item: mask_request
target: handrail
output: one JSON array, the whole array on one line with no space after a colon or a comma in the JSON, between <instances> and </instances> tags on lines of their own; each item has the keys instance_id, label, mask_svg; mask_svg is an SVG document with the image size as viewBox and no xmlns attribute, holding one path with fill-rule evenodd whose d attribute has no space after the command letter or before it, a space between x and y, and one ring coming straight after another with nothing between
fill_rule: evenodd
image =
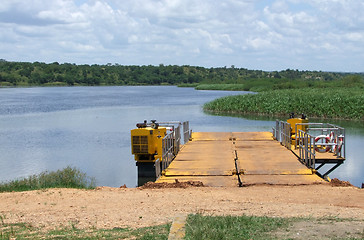
<instances>
[{"instance_id":1,"label":"handrail","mask_svg":"<svg viewBox=\"0 0 364 240\"><path fill-rule=\"evenodd\" d=\"M192 130L189 129L189 121L185 121L184 123L183 121L183 132L184 144L186 144L190 139L192 134Z\"/></svg>"},{"instance_id":2,"label":"handrail","mask_svg":"<svg viewBox=\"0 0 364 240\"><path fill-rule=\"evenodd\" d=\"M172 132L168 134L162 139L162 148L163 150L161 159L157 159L154 164L155 168L156 176L157 180L162 174L163 170L165 170L169 165L173 159L175 155L175 151L176 147L175 140L175 134L176 133Z\"/></svg>"},{"instance_id":3,"label":"handrail","mask_svg":"<svg viewBox=\"0 0 364 240\"><path fill-rule=\"evenodd\" d=\"M157 179L161 176L162 171L161 168L160 159L158 158L155 162L154 164L156 176L156 180Z\"/></svg>"},{"instance_id":4,"label":"handrail","mask_svg":"<svg viewBox=\"0 0 364 240\"><path fill-rule=\"evenodd\" d=\"M296 135L296 141L298 138L299 154L299 160L303 163L308 167L314 170L316 162L316 158L315 147L316 149L314 138L315 140L315 137L300 129L299 129L297 134Z\"/></svg>"},{"instance_id":5,"label":"handrail","mask_svg":"<svg viewBox=\"0 0 364 240\"><path fill-rule=\"evenodd\" d=\"M298 157L300 162L314 171L320 176L324 178L326 176L340 165L345 158L345 129L335 125L327 123L296 123L294 127L295 136L295 140L292 144L291 135L291 127L288 123L276 120L276 125L273 129L273 137L289 149L293 143L296 150L298 147ZM319 157L317 158L316 152L326 153L327 152L331 152L337 157L337 161L329 161L326 159ZM330 169L325 174L321 174L317 171L327 163L335 163L336 165ZM320 164L320 166L316 167L316 163Z\"/></svg>"},{"instance_id":6,"label":"handrail","mask_svg":"<svg viewBox=\"0 0 364 240\"><path fill-rule=\"evenodd\" d=\"M291 126L289 123L282 121L276 120L276 126L277 127L273 128L273 134L274 138L278 141L289 150L291 149Z\"/></svg>"},{"instance_id":7,"label":"handrail","mask_svg":"<svg viewBox=\"0 0 364 240\"><path fill-rule=\"evenodd\" d=\"M279 134L280 130L279 129L280 124L279 126L279 122L280 121L276 120L276 126L272 128L273 132L273 137L275 140L280 141Z\"/></svg>"},{"instance_id":8,"label":"handrail","mask_svg":"<svg viewBox=\"0 0 364 240\"><path fill-rule=\"evenodd\" d=\"M162 171L166 168L167 168L170 163L174 157L175 153L176 146L174 145L178 145L175 141L175 137L173 133L170 133L164 137L163 140L163 145L162 164Z\"/></svg>"},{"instance_id":9,"label":"handrail","mask_svg":"<svg viewBox=\"0 0 364 240\"><path fill-rule=\"evenodd\" d=\"M162 140L162 155L161 159L157 159L155 162L155 166L156 176L157 179L161 176L163 171L168 167L180 150L181 140L181 125L183 126L184 138L184 143L188 142L191 136L191 132L193 132L189 130L189 121L181 123L182 122L176 122L160 123L163 124L178 124L177 128L173 126L173 131L167 134Z\"/></svg>"},{"instance_id":10,"label":"handrail","mask_svg":"<svg viewBox=\"0 0 364 240\"><path fill-rule=\"evenodd\" d=\"M326 123L297 123L295 126L295 132L297 132L299 127L298 128L299 125L303 126L307 126L307 132L310 132L312 136L314 132L317 132L317 135L325 135L329 137L330 139L330 143L324 143L320 145L325 145L330 146L331 150L337 157L338 158L345 158L345 152L346 147L345 140L345 129L341 127L332 124ZM295 149L297 149L299 139L299 135L295 141ZM319 127L314 127L317 126Z\"/></svg>"}]
</instances>

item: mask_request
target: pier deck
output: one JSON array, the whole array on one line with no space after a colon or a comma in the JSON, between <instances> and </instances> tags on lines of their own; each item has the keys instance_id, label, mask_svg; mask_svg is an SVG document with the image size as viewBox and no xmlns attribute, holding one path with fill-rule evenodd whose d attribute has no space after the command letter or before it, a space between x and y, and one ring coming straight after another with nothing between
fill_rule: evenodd
<instances>
[{"instance_id":1,"label":"pier deck","mask_svg":"<svg viewBox=\"0 0 364 240\"><path fill-rule=\"evenodd\" d=\"M271 132L197 132L192 134L192 140L185 145L157 182L174 182L176 178L180 181L200 181L209 186L238 186L239 182L238 175L243 185L266 184L292 185L324 183L326 182L323 180L304 165L300 163L295 155L273 139Z\"/></svg>"}]
</instances>

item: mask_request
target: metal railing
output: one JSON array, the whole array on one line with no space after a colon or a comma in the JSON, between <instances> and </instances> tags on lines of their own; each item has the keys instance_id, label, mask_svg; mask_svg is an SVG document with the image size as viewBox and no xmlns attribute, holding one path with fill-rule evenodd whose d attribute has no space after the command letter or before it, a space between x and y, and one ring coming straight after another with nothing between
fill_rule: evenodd
<instances>
[{"instance_id":1,"label":"metal railing","mask_svg":"<svg viewBox=\"0 0 364 240\"><path fill-rule=\"evenodd\" d=\"M320 146L335 154L339 158L345 158L345 151L346 147L345 140L345 129L341 127L332 124L326 123L297 123L295 127L295 132L297 133L299 126L307 126L307 130L305 130L311 134L311 136L317 136L313 137L312 141L318 142L325 136L327 140L319 142ZM295 149L297 149L298 143L300 140L300 135L297 135L295 141Z\"/></svg>"},{"instance_id":2,"label":"metal railing","mask_svg":"<svg viewBox=\"0 0 364 240\"><path fill-rule=\"evenodd\" d=\"M161 125L172 127L172 131L165 136L162 140L162 158L155 161L155 165L156 177L157 179L161 176L163 171L168 167L180 150L181 144L181 125L183 126L184 138L184 143L187 143L191 136L191 132L189 129L189 122L168 122L166 123L158 123Z\"/></svg>"},{"instance_id":3,"label":"metal railing","mask_svg":"<svg viewBox=\"0 0 364 240\"><path fill-rule=\"evenodd\" d=\"M158 158L154 163L155 171L156 175L156 179L158 179L161 175L162 172L161 167L160 159Z\"/></svg>"},{"instance_id":4,"label":"metal railing","mask_svg":"<svg viewBox=\"0 0 364 240\"><path fill-rule=\"evenodd\" d=\"M175 134L172 136L173 140L172 139L173 143L173 154L176 156L180 149L181 139L181 125L179 124L176 128L175 127L173 133ZM163 153L165 152L163 149ZM166 138L168 135L165 137Z\"/></svg>"},{"instance_id":5,"label":"metal railing","mask_svg":"<svg viewBox=\"0 0 364 240\"><path fill-rule=\"evenodd\" d=\"M278 141L280 142L280 121L276 120L276 126L272 128L273 138Z\"/></svg>"},{"instance_id":6,"label":"metal railing","mask_svg":"<svg viewBox=\"0 0 364 240\"><path fill-rule=\"evenodd\" d=\"M297 123L294 127L294 133L292 132L290 124L277 120L275 128L273 128L273 137L289 149L291 149L291 145L294 144L296 152L298 148L298 155L299 161L309 168L314 170L318 176L326 179L326 176L342 164L345 159L345 129L335 125L327 123ZM323 174L319 173L318 170L326 164L336 164ZM316 153L327 153L330 152L336 156L336 159L324 154L320 156ZM291 139L295 139L293 143ZM319 163L319 167L315 165Z\"/></svg>"},{"instance_id":7,"label":"metal railing","mask_svg":"<svg viewBox=\"0 0 364 240\"><path fill-rule=\"evenodd\" d=\"M296 143L298 143L299 149L299 160L308 167L312 169L316 168L315 167L316 162L316 157L315 148L316 148L314 139L316 138L306 132L299 129L297 134L296 135Z\"/></svg>"},{"instance_id":8,"label":"metal railing","mask_svg":"<svg viewBox=\"0 0 364 240\"><path fill-rule=\"evenodd\" d=\"M189 121L185 121L187 122L183 122L183 132L184 140L184 144L188 142L190 139L192 134L192 130L189 129Z\"/></svg>"},{"instance_id":9,"label":"metal railing","mask_svg":"<svg viewBox=\"0 0 364 240\"><path fill-rule=\"evenodd\" d=\"M289 150L291 149L291 126L289 123L282 121L276 120L276 126L277 127L273 128L273 137Z\"/></svg>"},{"instance_id":10,"label":"metal railing","mask_svg":"<svg viewBox=\"0 0 364 240\"><path fill-rule=\"evenodd\" d=\"M181 141L176 141L175 136L175 131L173 131L165 136L162 140L162 148L163 150L161 159L157 159L154 164L155 168L156 176L157 180L161 175L163 171L163 170L167 168L175 156L178 152L176 153L177 150L179 150L179 142ZM174 130L178 129L179 132L179 127Z\"/></svg>"}]
</instances>

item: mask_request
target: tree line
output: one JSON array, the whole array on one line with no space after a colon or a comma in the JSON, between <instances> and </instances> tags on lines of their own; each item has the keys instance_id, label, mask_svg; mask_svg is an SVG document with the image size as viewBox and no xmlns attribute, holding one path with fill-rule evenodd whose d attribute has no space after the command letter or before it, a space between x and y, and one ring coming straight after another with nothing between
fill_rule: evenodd
<instances>
[{"instance_id":1,"label":"tree line","mask_svg":"<svg viewBox=\"0 0 364 240\"><path fill-rule=\"evenodd\" d=\"M346 79L349 75L352 79L354 77L348 73L313 71L303 71L288 69L281 71L275 71L271 72L259 70L249 70L245 68L227 67L209 68L185 65L181 66L173 65L165 65L161 64L157 66L150 65L146 66L128 66L116 64L96 65L79 65L68 63L46 63L36 62L32 63L28 62L12 62L4 60L0 60L0 86L49 86L53 85L68 86L77 86L128 85L158 85L221 84L245 84L248 86L257 82L274 82L276 87L288 88L292 82L297 80L306 84L319 82L323 82ZM363 73L356 74L353 81L363 81Z\"/></svg>"}]
</instances>

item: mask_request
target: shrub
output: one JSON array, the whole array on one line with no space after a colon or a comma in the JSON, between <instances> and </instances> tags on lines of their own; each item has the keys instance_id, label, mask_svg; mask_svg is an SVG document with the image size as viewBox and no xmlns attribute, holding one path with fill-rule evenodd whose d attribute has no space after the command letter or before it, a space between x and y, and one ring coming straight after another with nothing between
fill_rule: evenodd
<instances>
[{"instance_id":1,"label":"shrub","mask_svg":"<svg viewBox=\"0 0 364 240\"><path fill-rule=\"evenodd\" d=\"M91 189L95 187L95 179L93 178L87 177L85 173L83 173L75 168L68 167L54 172L50 172L46 171L41 173L37 175L33 175L26 178L19 179L3 183L0 184L0 192L21 191L35 190L49 188L70 188Z\"/></svg>"}]
</instances>

